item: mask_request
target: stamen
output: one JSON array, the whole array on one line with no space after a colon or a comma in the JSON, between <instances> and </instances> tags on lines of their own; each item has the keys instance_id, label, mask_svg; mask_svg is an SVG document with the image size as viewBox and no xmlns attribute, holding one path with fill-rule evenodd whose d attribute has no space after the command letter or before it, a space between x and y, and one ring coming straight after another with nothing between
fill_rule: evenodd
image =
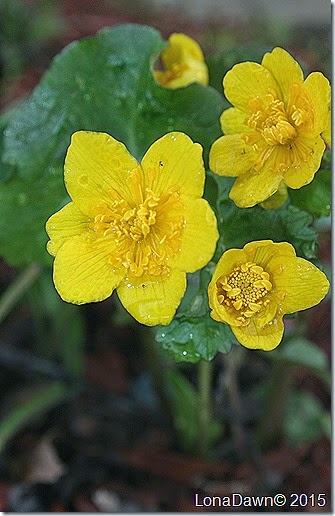
<instances>
[{"instance_id":1,"label":"stamen","mask_svg":"<svg viewBox=\"0 0 335 516\"><path fill-rule=\"evenodd\" d=\"M217 293L217 299L220 304L232 308L238 312L237 322L242 325L247 325L253 316L269 303L269 299L264 299L272 289L272 284L270 280L270 276L262 267L251 262L239 263L228 276L222 276L216 281Z\"/></svg>"},{"instance_id":2,"label":"stamen","mask_svg":"<svg viewBox=\"0 0 335 516\"><path fill-rule=\"evenodd\" d=\"M131 274L138 277L147 272L153 275L167 274L169 270L168 261L180 251L182 234L185 223L183 215L184 209L179 193L175 191L169 192L159 198L148 188L141 197L143 202L131 206L123 199L116 195L114 191L110 191L111 204L100 207L101 213L95 217L91 223L91 227L98 237L112 237L116 247L110 257L109 262L113 269L124 267L129 270ZM140 198L140 187L135 192L134 197Z\"/></svg>"}]
</instances>

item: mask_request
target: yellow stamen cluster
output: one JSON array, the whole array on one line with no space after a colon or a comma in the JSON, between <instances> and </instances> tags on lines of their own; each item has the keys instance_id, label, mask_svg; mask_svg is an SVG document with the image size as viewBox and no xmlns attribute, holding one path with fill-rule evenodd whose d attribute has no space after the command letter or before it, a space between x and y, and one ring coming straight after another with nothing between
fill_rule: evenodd
<instances>
[{"instance_id":1,"label":"yellow stamen cluster","mask_svg":"<svg viewBox=\"0 0 335 516\"><path fill-rule=\"evenodd\" d=\"M183 205L178 192L170 192L160 197L156 196L150 189L146 189L144 197L140 203L131 206L125 199L120 198L116 192L110 192L111 203L100 208L101 213L95 217L91 227L102 238L112 234L116 243L116 247L110 257L109 261L114 270L125 267L132 275L139 276L146 272L153 275L165 274L169 272L168 260L177 254L180 249L182 231L184 226Z\"/></svg>"},{"instance_id":2,"label":"yellow stamen cluster","mask_svg":"<svg viewBox=\"0 0 335 516\"><path fill-rule=\"evenodd\" d=\"M239 263L228 276L222 276L216 281L217 294L217 298L220 304L224 304L228 307L231 307L239 313L237 320L241 325L245 325L249 324L250 320L262 307L267 305L270 301L263 299L272 289L272 284L270 280L270 275L260 266L252 262Z\"/></svg>"},{"instance_id":3,"label":"yellow stamen cluster","mask_svg":"<svg viewBox=\"0 0 335 516\"><path fill-rule=\"evenodd\" d=\"M268 145L272 146L280 144L281 145L286 145L293 141L297 135L294 118L290 118L285 109L284 103L276 98L276 92L270 92L264 101L256 97L249 102L250 109L252 110L252 115L248 118L246 122L249 127L260 133ZM299 115L296 109L295 113L295 117L299 119Z\"/></svg>"}]
</instances>

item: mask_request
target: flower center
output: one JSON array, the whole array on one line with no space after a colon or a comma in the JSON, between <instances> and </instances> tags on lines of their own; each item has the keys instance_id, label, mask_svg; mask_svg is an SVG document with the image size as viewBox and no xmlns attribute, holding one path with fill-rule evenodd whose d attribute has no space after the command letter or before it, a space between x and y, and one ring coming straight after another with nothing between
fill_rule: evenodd
<instances>
[{"instance_id":1,"label":"flower center","mask_svg":"<svg viewBox=\"0 0 335 516\"><path fill-rule=\"evenodd\" d=\"M245 325L249 324L250 318L254 316L262 307L267 305L270 301L263 299L272 289L272 284L270 281L270 275L260 266L252 262L245 262L237 265L228 276L222 276L216 281L217 293L217 298L220 304L235 309L240 315L236 318L241 324Z\"/></svg>"},{"instance_id":2,"label":"flower center","mask_svg":"<svg viewBox=\"0 0 335 516\"><path fill-rule=\"evenodd\" d=\"M246 122L248 126L261 134L268 145L272 146L280 144L281 145L286 145L295 139L297 134L294 121L289 119L283 102L275 98L275 93L269 93L264 101L258 98L252 99L249 104L250 107L253 112Z\"/></svg>"},{"instance_id":3,"label":"flower center","mask_svg":"<svg viewBox=\"0 0 335 516\"><path fill-rule=\"evenodd\" d=\"M169 272L168 261L179 252L181 245L181 240L184 223L183 211L184 207L177 191L171 191L158 198L150 189L146 189L144 201L132 206L115 191L109 193L113 202L101 208L101 213L95 217L92 228L96 232L98 237L105 237L112 236L116 246L111 255L109 261L114 270L124 266L132 275L139 276L146 272L153 275L165 274Z\"/></svg>"}]
</instances>

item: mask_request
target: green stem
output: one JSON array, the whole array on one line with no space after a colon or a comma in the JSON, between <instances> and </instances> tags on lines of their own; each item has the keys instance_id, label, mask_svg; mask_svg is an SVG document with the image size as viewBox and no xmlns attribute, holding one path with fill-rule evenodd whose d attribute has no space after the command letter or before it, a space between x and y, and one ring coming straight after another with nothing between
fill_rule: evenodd
<instances>
[{"instance_id":1,"label":"green stem","mask_svg":"<svg viewBox=\"0 0 335 516\"><path fill-rule=\"evenodd\" d=\"M140 326L140 335L141 345L146 359L146 363L149 369L155 390L160 400L165 415L169 418L171 417L171 410L169 401L166 393L164 372L162 369L162 362L157 348L152 329L144 326Z\"/></svg>"},{"instance_id":2,"label":"green stem","mask_svg":"<svg viewBox=\"0 0 335 516\"><path fill-rule=\"evenodd\" d=\"M256 438L259 444L262 449L270 447L273 443L277 441L280 436L287 403L294 382L296 370L296 366L292 364L287 364L277 363L273 370L271 386L269 390L263 415L256 431Z\"/></svg>"},{"instance_id":3,"label":"green stem","mask_svg":"<svg viewBox=\"0 0 335 516\"><path fill-rule=\"evenodd\" d=\"M32 264L21 273L7 289L0 299L0 325L20 299L25 293L36 279L41 269L38 264Z\"/></svg>"},{"instance_id":4,"label":"green stem","mask_svg":"<svg viewBox=\"0 0 335 516\"><path fill-rule=\"evenodd\" d=\"M241 404L238 381L238 377L239 359L240 359L239 352L243 353L244 349L238 347L233 349L225 356L226 362L226 385L229 402L232 412L232 418L231 427L235 448L237 455L242 456L246 451L246 447L245 436L242 423L242 415Z\"/></svg>"},{"instance_id":5,"label":"green stem","mask_svg":"<svg viewBox=\"0 0 335 516\"><path fill-rule=\"evenodd\" d=\"M201 360L198 366L198 380L199 402L198 423L199 423L198 446L198 452L200 457L208 458L210 447L210 429L212 414L211 394L212 372L212 362Z\"/></svg>"}]
</instances>

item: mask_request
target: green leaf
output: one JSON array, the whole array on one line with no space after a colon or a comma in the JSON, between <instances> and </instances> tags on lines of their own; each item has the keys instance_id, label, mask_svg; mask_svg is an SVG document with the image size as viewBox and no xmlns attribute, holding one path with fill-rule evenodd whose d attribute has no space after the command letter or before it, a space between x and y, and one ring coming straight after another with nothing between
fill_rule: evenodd
<instances>
[{"instance_id":1,"label":"green leaf","mask_svg":"<svg viewBox=\"0 0 335 516\"><path fill-rule=\"evenodd\" d=\"M32 420L51 408L61 403L73 393L73 389L59 382L53 382L44 385L35 390L24 401L15 407L1 419L0 432L0 451L2 451L7 442L11 438L21 429Z\"/></svg>"},{"instance_id":2,"label":"green leaf","mask_svg":"<svg viewBox=\"0 0 335 516\"><path fill-rule=\"evenodd\" d=\"M202 269L191 274L187 274L187 288L185 294L179 307L177 313L179 316L194 317L200 317L204 315L208 312L208 295L207 293L208 285L211 279L214 268L214 263L211 262Z\"/></svg>"},{"instance_id":3,"label":"green leaf","mask_svg":"<svg viewBox=\"0 0 335 516\"><path fill-rule=\"evenodd\" d=\"M162 344L164 349L170 352L176 362L184 361L194 363L198 362L202 358L208 361L213 359L217 352L226 353L230 351L232 344L237 342L228 325L215 321L207 314L203 316L191 318L183 317L177 317L168 325L163 327L159 327L156 333L156 341Z\"/></svg>"},{"instance_id":4,"label":"green leaf","mask_svg":"<svg viewBox=\"0 0 335 516\"><path fill-rule=\"evenodd\" d=\"M310 214L287 202L281 208L266 210L258 206L250 208L240 209L227 197L232 184L231 178L218 177L217 180L219 188L218 200L216 213L219 220L219 229L221 236L218 247L220 253L229 248L241 248L248 242L266 239L270 239L276 242L290 242L295 248L298 255L308 259L316 257L317 245L317 232L311 225L314 219Z\"/></svg>"},{"instance_id":5,"label":"green leaf","mask_svg":"<svg viewBox=\"0 0 335 516\"><path fill-rule=\"evenodd\" d=\"M317 217L330 215L331 203L331 171L330 168L325 170L319 170L315 176L314 180L309 184L297 190L289 189L289 194L292 204L293 204Z\"/></svg>"},{"instance_id":6,"label":"green leaf","mask_svg":"<svg viewBox=\"0 0 335 516\"><path fill-rule=\"evenodd\" d=\"M85 356L84 352L85 336L85 328L82 313L79 307L74 305L63 302L57 293L52 282L50 269L47 269L41 274L36 282L30 290L28 298L33 308L33 314L37 321L37 342L40 350L40 354L54 360L59 359L63 365L66 372L74 379L81 378L84 372L84 366Z\"/></svg>"},{"instance_id":7,"label":"green leaf","mask_svg":"<svg viewBox=\"0 0 335 516\"><path fill-rule=\"evenodd\" d=\"M1 187L1 183L9 178L14 170L13 166L3 162L3 146L4 134L5 128L8 122L8 118L6 114L2 114L0 118L0 189Z\"/></svg>"},{"instance_id":8,"label":"green leaf","mask_svg":"<svg viewBox=\"0 0 335 516\"><path fill-rule=\"evenodd\" d=\"M180 441L181 448L186 452L193 452L198 438L198 401L197 392L194 386L182 374L177 371L169 371L166 376L171 399L171 406L175 428Z\"/></svg>"},{"instance_id":9,"label":"green leaf","mask_svg":"<svg viewBox=\"0 0 335 516\"><path fill-rule=\"evenodd\" d=\"M222 82L223 78L226 74L235 64L246 61L261 62L265 52L269 51L269 48L255 43L250 43L250 44L235 46L227 50L220 52L208 57L206 60L209 72L209 84L215 88L221 93L223 90ZM227 107L231 104L227 103Z\"/></svg>"},{"instance_id":10,"label":"green leaf","mask_svg":"<svg viewBox=\"0 0 335 516\"><path fill-rule=\"evenodd\" d=\"M44 247L47 239L44 227L46 219L68 201L63 182L63 163L71 134L78 130L101 131L108 133L124 143L136 158L140 159L154 141L169 131L182 131L204 146L206 160L211 143L220 135L219 117L223 109L223 97L211 88L196 84L176 90L170 90L160 87L155 81L152 74L152 62L166 44L157 31L149 27L129 24L103 30L95 36L70 44L57 56L33 93L16 111L4 131L4 162L15 167L15 171L1 187L0 200L2 206L0 252L11 265L27 264L32 260L50 263Z\"/></svg>"},{"instance_id":11,"label":"green leaf","mask_svg":"<svg viewBox=\"0 0 335 516\"><path fill-rule=\"evenodd\" d=\"M171 399L171 406L175 428L179 439L182 450L195 456L195 450L199 440L199 403L198 392L192 383L186 379L184 375L178 371L174 370L167 373L166 377ZM208 434L209 448L216 441L221 434L223 426L221 422L214 419L209 422Z\"/></svg>"},{"instance_id":12,"label":"green leaf","mask_svg":"<svg viewBox=\"0 0 335 516\"><path fill-rule=\"evenodd\" d=\"M31 263L37 261L50 266L52 261L45 248L47 240L47 235L44 227L46 221L53 211L60 209L65 202L57 202L57 207L51 209L50 205L61 196L63 201L67 198L60 170L50 167L53 180L46 181L42 178L35 181L33 185L26 184L22 179L12 176L8 182L0 185L0 204L1 208L0 227L0 253L10 265L17 266Z\"/></svg>"},{"instance_id":13,"label":"green leaf","mask_svg":"<svg viewBox=\"0 0 335 516\"><path fill-rule=\"evenodd\" d=\"M277 360L281 360L285 362L302 366L310 370L330 387L331 383L331 378L328 358L325 352L314 343L302 337L290 339L277 349L272 352L270 358Z\"/></svg>"},{"instance_id":14,"label":"green leaf","mask_svg":"<svg viewBox=\"0 0 335 516\"><path fill-rule=\"evenodd\" d=\"M323 407L319 399L314 394L307 392L303 392L296 391L289 399L283 426L284 433L288 440L295 445L300 445L304 443L310 443L320 438L322 434L328 435L330 423L330 415Z\"/></svg>"}]
</instances>

